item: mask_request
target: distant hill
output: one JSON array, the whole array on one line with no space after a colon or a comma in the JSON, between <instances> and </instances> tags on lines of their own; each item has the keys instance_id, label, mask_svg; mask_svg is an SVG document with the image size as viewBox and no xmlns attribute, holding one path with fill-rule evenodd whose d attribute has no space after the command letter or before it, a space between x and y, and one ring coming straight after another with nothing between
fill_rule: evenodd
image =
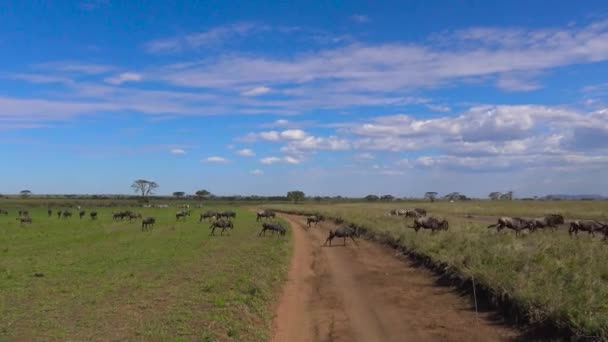
<instances>
[{"instance_id":1,"label":"distant hill","mask_svg":"<svg viewBox=\"0 0 608 342\"><path fill-rule=\"evenodd\" d=\"M550 200L604 200L608 199L608 197L600 195L594 194L569 195L561 194L551 194L553 195L548 195L541 198L541 199Z\"/></svg>"}]
</instances>

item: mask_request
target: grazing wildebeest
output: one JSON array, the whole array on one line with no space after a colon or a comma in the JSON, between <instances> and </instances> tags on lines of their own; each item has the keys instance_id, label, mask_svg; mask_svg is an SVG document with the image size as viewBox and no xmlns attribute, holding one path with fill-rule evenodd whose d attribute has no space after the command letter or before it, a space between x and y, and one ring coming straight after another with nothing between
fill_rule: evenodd
<instances>
[{"instance_id":1,"label":"grazing wildebeest","mask_svg":"<svg viewBox=\"0 0 608 342\"><path fill-rule=\"evenodd\" d=\"M434 233L439 230L448 230L449 226L448 222L444 219L442 220L432 217L420 217L416 218L413 225L408 227L415 229L416 233L421 229L431 229L432 233Z\"/></svg>"},{"instance_id":2,"label":"grazing wildebeest","mask_svg":"<svg viewBox=\"0 0 608 342\"><path fill-rule=\"evenodd\" d=\"M26 216L21 216L23 217L18 217L17 220L19 220L21 225L23 225L25 223L30 223L30 224L32 223L32 219L30 217Z\"/></svg>"},{"instance_id":3,"label":"grazing wildebeest","mask_svg":"<svg viewBox=\"0 0 608 342\"><path fill-rule=\"evenodd\" d=\"M68 210L64 210L62 214L63 218L67 218L72 216L72 213Z\"/></svg>"},{"instance_id":4,"label":"grazing wildebeest","mask_svg":"<svg viewBox=\"0 0 608 342\"><path fill-rule=\"evenodd\" d=\"M315 223L314 224L316 227L318 223L323 221L326 219L321 215L315 215L307 217L307 223L308 227L311 227L311 223Z\"/></svg>"},{"instance_id":5,"label":"grazing wildebeest","mask_svg":"<svg viewBox=\"0 0 608 342\"><path fill-rule=\"evenodd\" d=\"M496 227L498 232L502 230L503 228L507 228L515 230L517 236L519 235L521 230L527 229L531 230L534 226L534 223L532 221L517 217L500 217L497 223L489 226L486 228L491 228Z\"/></svg>"},{"instance_id":6,"label":"grazing wildebeest","mask_svg":"<svg viewBox=\"0 0 608 342\"><path fill-rule=\"evenodd\" d=\"M142 219L142 215L138 213L135 213L131 212L128 214L129 222L132 222L132 220L137 219Z\"/></svg>"},{"instance_id":7,"label":"grazing wildebeest","mask_svg":"<svg viewBox=\"0 0 608 342\"><path fill-rule=\"evenodd\" d=\"M201 213L200 215L199 222L201 222L205 219L215 218L218 214L214 211L208 211L204 213Z\"/></svg>"},{"instance_id":8,"label":"grazing wildebeest","mask_svg":"<svg viewBox=\"0 0 608 342\"><path fill-rule=\"evenodd\" d=\"M265 236L266 229L272 231L273 236L275 232L280 233L278 234L282 236L286 234L286 229L279 223L270 223L264 222L262 225L262 229L258 235L259 236Z\"/></svg>"},{"instance_id":9,"label":"grazing wildebeest","mask_svg":"<svg viewBox=\"0 0 608 342\"><path fill-rule=\"evenodd\" d=\"M356 235L358 238L358 233L356 229L352 227L348 226L343 226L338 228L334 231L335 230L330 230L329 235L324 244L322 245L325 246L329 242L330 247L333 239L337 237L342 237L343 239L343 245L346 246L345 242L347 237L351 238L353 242L354 242L356 246L357 244L354 238Z\"/></svg>"},{"instance_id":10,"label":"grazing wildebeest","mask_svg":"<svg viewBox=\"0 0 608 342\"><path fill-rule=\"evenodd\" d=\"M118 220L123 220L128 214L125 212L120 212L116 213L113 213L113 220L117 221Z\"/></svg>"},{"instance_id":11,"label":"grazing wildebeest","mask_svg":"<svg viewBox=\"0 0 608 342\"><path fill-rule=\"evenodd\" d=\"M607 225L595 220L576 220L571 222L569 230L569 234L572 235L573 233L578 236L578 231L585 231L594 236L596 232L604 232L605 236L607 234L606 230L608 230L608 225Z\"/></svg>"},{"instance_id":12,"label":"grazing wildebeest","mask_svg":"<svg viewBox=\"0 0 608 342\"><path fill-rule=\"evenodd\" d=\"M532 220L533 226L533 230L537 230L536 229L549 227L553 229L551 230L556 230L558 225L563 224L564 222L563 216L555 214L551 214L545 216L541 218L536 218Z\"/></svg>"},{"instance_id":13,"label":"grazing wildebeest","mask_svg":"<svg viewBox=\"0 0 608 342\"><path fill-rule=\"evenodd\" d=\"M86 211L85 210L81 210L79 213L79 218L81 219L86 215Z\"/></svg>"},{"instance_id":14,"label":"grazing wildebeest","mask_svg":"<svg viewBox=\"0 0 608 342\"><path fill-rule=\"evenodd\" d=\"M190 216L190 211L180 211L182 212L177 212L175 216L176 216L176 220L180 220L180 219L185 221L186 216Z\"/></svg>"},{"instance_id":15,"label":"grazing wildebeest","mask_svg":"<svg viewBox=\"0 0 608 342\"><path fill-rule=\"evenodd\" d=\"M62 212L60 209L57 213L58 218L61 218L62 214Z\"/></svg>"},{"instance_id":16,"label":"grazing wildebeest","mask_svg":"<svg viewBox=\"0 0 608 342\"><path fill-rule=\"evenodd\" d=\"M234 229L233 223L230 220L220 219L216 221L215 221L210 225L209 229L211 229L211 235L214 235L214 232L216 228L220 228L222 229L221 234L222 235L225 230L229 228Z\"/></svg>"},{"instance_id":17,"label":"grazing wildebeest","mask_svg":"<svg viewBox=\"0 0 608 342\"><path fill-rule=\"evenodd\" d=\"M272 211L268 210L264 210L262 211L258 211L257 214L256 221L258 221L262 218L267 218L265 219L272 218L276 218L276 214Z\"/></svg>"},{"instance_id":18,"label":"grazing wildebeest","mask_svg":"<svg viewBox=\"0 0 608 342\"><path fill-rule=\"evenodd\" d=\"M152 229L155 223L155 219L153 217L149 217L147 218L142 220L142 231Z\"/></svg>"},{"instance_id":19,"label":"grazing wildebeest","mask_svg":"<svg viewBox=\"0 0 608 342\"><path fill-rule=\"evenodd\" d=\"M223 211L225 212L221 212L217 213L217 217L220 218L234 218L236 217L236 213L233 211Z\"/></svg>"},{"instance_id":20,"label":"grazing wildebeest","mask_svg":"<svg viewBox=\"0 0 608 342\"><path fill-rule=\"evenodd\" d=\"M47 210L48 216L49 217L51 217L53 212L51 209L49 209Z\"/></svg>"},{"instance_id":21,"label":"grazing wildebeest","mask_svg":"<svg viewBox=\"0 0 608 342\"><path fill-rule=\"evenodd\" d=\"M92 220L96 220L97 218L97 213L96 211L92 211L91 213L90 211L90 217Z\"/></svg>"}]
</instances>

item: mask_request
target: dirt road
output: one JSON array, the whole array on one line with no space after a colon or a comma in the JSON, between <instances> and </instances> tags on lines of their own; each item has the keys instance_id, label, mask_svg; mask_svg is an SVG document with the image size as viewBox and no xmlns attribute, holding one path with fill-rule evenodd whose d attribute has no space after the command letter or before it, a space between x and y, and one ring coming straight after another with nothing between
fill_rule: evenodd
<instances>
[{"instance_id":1,"label":"dirt road","mask_svg":"<svg viewBox=\"0 0 608 342\"><path fill-rule=\"evenodd\" d=\"M357 240L358 247L349 240L343 248L341 239L334 239L334 247L322 247L331 224L327 223L317 228L307 228L302 217L283 215L293 229L295 248L288 280L285 286L276 312L273 341L282 342L311 341L384 341L488 341L517 339L519 333L490 319L491 314L480 313L478 318L468 299L460 297L452 288L436 285L436 277L426 270L412 266L409 262L396 258L393 250L362 239Z\"/></svg>"}]
</instances>

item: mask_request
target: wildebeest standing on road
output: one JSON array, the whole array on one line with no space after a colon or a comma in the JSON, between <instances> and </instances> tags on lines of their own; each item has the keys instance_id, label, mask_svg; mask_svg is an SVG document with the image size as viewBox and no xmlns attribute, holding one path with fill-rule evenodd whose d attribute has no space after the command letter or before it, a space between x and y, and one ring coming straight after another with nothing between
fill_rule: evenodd
<instances>
[{"instance_id":1,"label":"wildebeest standing on road","mask_svg":"<svg viewBox=\"0 0 608 342\"><path fill-rule=\"evenodd\" d=\"M324 221L325 219L323 216L319 215L315 215L307 217L307 223L308 227L311 227L311 223L315 223L314 224L316 227L318 223Z\"/></svg>"},{"instance_id":2,"label":"wildebeest standing on road","mask_svg":"<svg viewBox=\"0 0 608 342\"><path fill-rule=\"evenodd\" d=\"M345 247L346 243L345 242L347 237L351 238L352 241L357 245L357 244L354 238L356 235L358 238L358 233L356 229L352 227L346 226L345 226L337 228L334 232L334 230L330 230L329 235L325 242L323 246L327 245L328 241L330 246L332 245L332 240L337 237L342 237L343 239L343 244Z\"/></svg>"},{"instance_id":3,"label":"wildebeest standing on road","mask_svg":"<svg viewBox=\"0 0 608 342\"><path fill-rule=\"evenodd\" d=\"M527 229L531 230L534 226L533 222L522 218L516 217L500 217L497 223L489 226L486 228L491 228L496 227L498 232L505 228L514 229L517 235L519 235L521 230Z\"/></svg>"}]
</instances>

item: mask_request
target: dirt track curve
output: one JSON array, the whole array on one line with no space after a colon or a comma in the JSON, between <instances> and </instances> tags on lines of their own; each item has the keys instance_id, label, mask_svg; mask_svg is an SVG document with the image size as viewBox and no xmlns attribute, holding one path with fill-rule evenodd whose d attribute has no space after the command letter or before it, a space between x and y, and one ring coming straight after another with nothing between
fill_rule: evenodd
<instances>
[{"instance_id":1,"label":"dirt track curve","mask_svg":"<svg viewBox=\"0 0 608 342\"><path fill-rule=\"evenodd\" d=\"M334 239L334 247L322 247L331 225L327 223L315 228L307 228L303 217L283 215L293 229L295 248L287 282L277 308L272 341L283 342L312 341L384 341L489 341L518 339L518 332L491 319L492 313L480 313L478 318L469 300L459 296L453 288L437 285L435 276L429 271L413 266L409 262L396 258L392 249L358 238L358 247L349 240L342 247L342 239Z\"/></svg>"}]
</instances>

